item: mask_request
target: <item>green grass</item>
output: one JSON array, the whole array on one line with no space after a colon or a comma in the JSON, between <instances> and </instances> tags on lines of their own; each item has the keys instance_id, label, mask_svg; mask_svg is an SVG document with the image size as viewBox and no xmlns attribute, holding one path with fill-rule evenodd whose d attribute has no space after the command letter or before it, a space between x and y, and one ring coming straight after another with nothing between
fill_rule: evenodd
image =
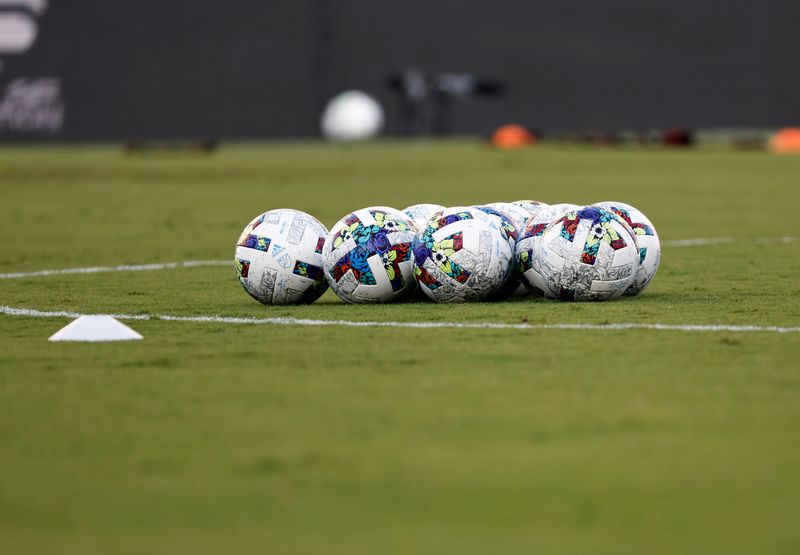
<instances>
[{"instance_id":1,"label":"green grass","mask_svg":"<svg viewBox=\"0 0 800 555\"><path fill-rule=\"evenodd\" d=\"M800 550L800 334L709 332L302 328L145 321L131 323L146 340L127 344L51 344L45 340L68 320L0 316L0 553L293 553L792 554ZM645 322L800 326L800 243L759 243L756 238L800 235L794 208L800 200L800 158L711 148L686 151L544 148L518 153L492 152L469 142L385 143L344 148L312 144L231 145L212 157L125 156L114 147L5 147L0 150L0 273L130 263L230 258L240 230L259 211L283 206L307 210L329 226L350 210L377 203L401 207L421 201L449 205L532 198L550 202L628 201L647 212L665 241L696 237L736 237L736 244L688 248L664 247L660 273L642 296L603 305L529 301L452 306L417 303L380 306L345 306L330 292L311 307L262 307L243 293L230 267L58 276L0 280L0 304L45 310L410 321Z\"/></svg>"}]
</instances>

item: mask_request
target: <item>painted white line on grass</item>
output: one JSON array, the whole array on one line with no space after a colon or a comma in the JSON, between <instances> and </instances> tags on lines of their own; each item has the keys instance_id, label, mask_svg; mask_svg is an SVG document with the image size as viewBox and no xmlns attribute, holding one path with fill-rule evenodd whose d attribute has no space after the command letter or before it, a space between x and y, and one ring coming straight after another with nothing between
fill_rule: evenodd
<instances>
[{"instance_id":1,"label":"painted white line on grass","mask_svg":"<svg viewBox=\"0 0 800 555\"><path fill-rule=\"evenodd\" d=\"M0 279L8 279L32 277L39 277L55 275L104 273L109 272L150 271L156 270L218 266L233 266L232 260L197 260L193 261L143 264L135 265L99 266L94 267L41 270L37 271L0 274Z\"/></svg>"},{"instance_id":2,"label":"painted white line on grass","mask_svg":"<svg viewBox=\"0 0 800 555\"><path fill-rule=\"evenodd\" d=\"M678 240L664 241L661 244L668 247L686 247L703 246L727 244L733 243L735 239L731 237L720 237L716 238L698 238Z\"/></svg>"},{"instance_id":3,"label":"painted white line on grass","mask_svg":"<svg viewBox=\"0 0 800 555\"><path fill-rule=\"evenodd\" d=\"M268 318L208 316L182 316L158 314L107 314L119 320L151 320L175 322L262 325L311 326L325 326L371 328L385 327L396 328L444 328L467 329L528 330L588 330L605 331L628 330L648 330L694 332L755 332L800 333L800 327L736 325L715 324L707 325L687 325L632 323L613 323L605 324L571 323L542 324L532 323L457 322L422 322L327 320L284 317ZM0 314L15 316L46 318L76 318L87 314L69 311L41 311L0 305Z\"/></svg>"},{"instance_id":4,"label":"painted white line on grass","mask_svg":"<svg viewBox=\"0 0 800 555\"><path fill-rule=\"evenodd\" d=\"M676 240L668 240L661 242L661 246L674 247L685 247L706 246L730 244L738 241L745 242L750 242L760 244L789 244L794 242L797 238L790 236L782 236L780 237L754 238L747 238L739 239L731 237L703 238L696 238Z\"/></svg>"},{"instance_id":5,"label":"painted white line on grass","mask_svg":"<svg viewBox=\"0 0 800 555\"><path fill-rule=\"evenodd\" d=\"M0 279L8 279L51 276L56 275L105 273L114 272L151 271L168 269L225 266L232 266L232 260L195 260L191 261L129 265L103 266L61 269L51 269L27 272L4 273L0 274ZM673 247L689 247L731 244L737 241L753 242L761 244L789 244L794 242L797 238L790 236L781 237L737 239L732 237L698 238L662 241L662 246Z\"/></svg>"},{"instance_id":6,"label":"painted white line on grass","mask_svg":"<svg viewBox=\"0 0 800 555\"><path fill-rule=\"evenodd\" d=\"M0 314L15 316L46 318L70 318L72 319L87 315L100 315L102 314L93 314L70 311L42 311L31 309L18 308L0 305ZM114 314L108 313L103 315L110 316L117 319L126 320L150 320L154 318L151 315L143 314L136 315L124 314Z\"/></svg>"}]
</instances>

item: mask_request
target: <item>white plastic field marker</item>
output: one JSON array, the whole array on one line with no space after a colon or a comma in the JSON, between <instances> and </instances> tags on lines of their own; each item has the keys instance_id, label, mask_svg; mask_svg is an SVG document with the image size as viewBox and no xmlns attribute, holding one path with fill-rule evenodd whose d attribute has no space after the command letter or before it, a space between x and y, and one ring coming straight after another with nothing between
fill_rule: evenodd
<instances>
[{"instance_id":1,"label":"white plastic field marker","mask_svg":"<svg viewBox=\"0 0 800 555\"><path fill-rule=\"evenodd\" d=\"M140 334L111 316L105 315L84 315L79 317L50 337L49 341L99 342L116 341L139 340L143 338Z\"/></svg>"}]
</instances>

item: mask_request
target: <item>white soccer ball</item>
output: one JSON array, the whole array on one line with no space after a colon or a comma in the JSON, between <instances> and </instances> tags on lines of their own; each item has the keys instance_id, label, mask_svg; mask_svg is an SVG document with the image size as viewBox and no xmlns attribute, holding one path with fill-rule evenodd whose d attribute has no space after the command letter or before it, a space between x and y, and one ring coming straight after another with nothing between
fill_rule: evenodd
<instances>
[{"instance_id":1,"label":"white soccer ball","mask_svg":"<svg viewBox=\"0 0 800 555\"><path fill-rule=\"evenodd\" d=\"M635 235L639 249L640 259L639 271L634 282L624 294L631 296L641 293L649 284L655 275L659 266L661 255L660 241L654 225L641 211L628 204L615 201L607 201L594 204L613 212L625 221L632 229Z\"/></svg>"},{"instance_id":2,"label":"white soccer ball","mask_svg":"<svg viewBox=\"0 0 800 555\"><path fill-rule=\"evenodd\" d=\"M426 227L417 233L413 245L414 272L422 290L428 297L438 302L458 302L482 300L497 292L507 280L513 254L509 239L497 220L475 208L454 207L447 209L429 221Z\"/></svg>"},{"instance_id":3,"label":"white soccer ball","mask_svg":"<svg viewBox=\"0 0 800 555\"><path fill-rule=\"evenodd\" d=\"M496 202L485 205L491 208L501 211L511 218L517 228L521 230L525 225L526 222L531 216L526 209L512 203L504 202Z\"/></svg>"},{"instance_id":4,"label":"white soccer ball","mask_svg":"<svg viewBox=\"0 0 800 555\"><path fill-rule=\"evenodd\" d=\"M571 210L580 209L578 205L562 203L548 206L539 211L527 221L520 233L515 248L515 261L523 276L523 283L534 296L540 297L544 296L545 283L542 277L538 259L534 257L533 253L538 251L538 246L544 232L550 224Z\"/></svg>"},{"instance_id":5,"label":"white soccer ball","mask_svg":"<svg viewBox=\"0 0 800 555\"><path fill-rule=\"evenodd\" d=\"M325 226L312 216L303 212L291 209L276 209L261 214L246 226L237 242L235 254L235 265L239 279L246 292L263 304L283 305L313 302L323 294L328 286L322 271L322 251L327 232Z\"/></svg>"},{"instance_id":6,"label":"white soccer ball","mask_svg":"<svg viewBox=\"0 0 800 555\"><path fill-rule=\"evenodd\" d=\"M525 213L514 209L514 212L519 230L517 238L520 236L528 220L540 211L549 207L548 204L533 200L520 200L509 203L495 203L502 206L509 210L509 205L521 208ZM521 298L532 294L522 278L516 264L514 264L515 268L512 272L520 276L520 282L514 291L511 296L515 298Z\"/></svg>"},{"instance_id":7,"label":"white soccer ball","mask_svg":"<svg viewBox=\"0 0 800 555\"><path fill-rule=\"evenodd\" d=\"M393 208L382 206L376 206L358 210L349 214L335 224L326 238L323 250L323 269L327 281L340 298L350 303L379 303L395 301L404 297L416 288L411 251L415 230L414 224L405 214Z\"/></svg>"},{"instance_id":8,"label":"white soccer ball","mask_svg":"<svg viewBox=\"0 0 800 555\"><path fill-rule=\"evenodd\" d=\"M503 285L498 291L487 297L487 300L501 300L510 297L522 297L526 296L530 293L522 282L522 275L514 262L513 254L510 262L511 266L508 277ZM506 233L513 253L516 243L520 230L514 223L512 219L508 214L487 205L478 205L471 207L477 209L487 214L491 217L495 219L500 226Z\"/></svg>"},{"instance_id":9,"label":"white soccer ball","mask_svg":"<svg viewBox=\"0 0 800 555\"><path fill-rule=\"evenodd\" d=\"M416 204L405 208L403 211L413 222L418 230L427 225L428 220L436 213L444 210L446 207L436 204L426 204Z\"/></svg>"},{"instance_id":10,"label":"white soccer ball","mask_svg":"<svg viewBox=\"0 0 800 555\"><path fill-rule=\"evenodd\" d=\"M533 217L540 211L550 206L545 203L539 201L533 200L519 200L517 201L513 201L511 204L518 206L524 209L529 213L529 217Z\"/></svg>"},{"instance_id":11,"label":"white soccer ball","mask_svg":"<svg viewBox=\"0 0 800 555\"><path fill-rule=\"evenodd\" d=\"M384 113L380 104L371 96L363 92L354 90L344 92L332 98L326 106L321 119L321 128L324 136L328 139L334 141L358 141L370 139L378 135L384 125Z\"/></svg>"},{"instance_id":12,"label":"white soccer ball","mask_svg":"<svg viewBox=\"0 0 800 555\"><path fill-rule=\"evenodd\" d=\"M620 297L635 280L639 266L639 252L634 234L629 226L612 212L595 206L588 206L569 212L550 225L543 233L537 251L533 251L533 257L539 261L545 296L570 301L602 301Z\"/></svg>"}]
</instances>

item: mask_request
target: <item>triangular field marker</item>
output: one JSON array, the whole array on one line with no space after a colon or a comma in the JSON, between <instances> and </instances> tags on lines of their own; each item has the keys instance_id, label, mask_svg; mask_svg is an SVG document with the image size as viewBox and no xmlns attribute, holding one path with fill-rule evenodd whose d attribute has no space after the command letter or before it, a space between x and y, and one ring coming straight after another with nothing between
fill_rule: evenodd
<instances>
[{"instance_id":1,"label":"triangular field marker","mask_svg":"<svg viewBox=\"0 0 800 555\"><path fill-rule=\"evenodd\" d=\"M140 334L111 316L103 315L84 315L76 319L50 337L49 341L99 342L114 341L139 340L143 338Z\"/></svg>"}]
</instances>

